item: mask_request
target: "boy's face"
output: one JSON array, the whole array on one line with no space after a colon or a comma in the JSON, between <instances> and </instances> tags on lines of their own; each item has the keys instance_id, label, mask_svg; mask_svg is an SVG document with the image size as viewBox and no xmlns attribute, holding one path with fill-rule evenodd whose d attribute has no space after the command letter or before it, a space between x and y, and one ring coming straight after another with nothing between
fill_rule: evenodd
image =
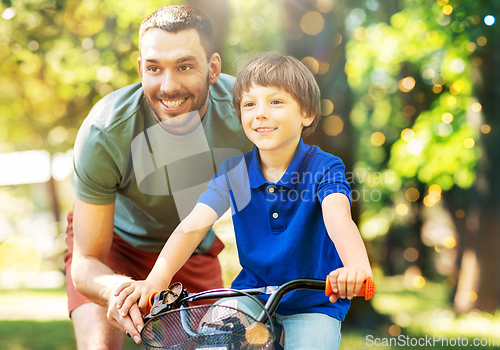
<instances>
[{"instance_id":1,"label":"boy's face","mask_svg":"<svg viewBox=\"0 0 500 350\"><path fill-rule=\"evenodd\" d=\"M314 120L303 111L292 95L281 89L276 87L267 87L252 85L248 91L243 91L241 103L241 117L242 125L247 136L259 149L260 152L295 152L300 139L303 127L309 126Z\"/></svg>"}]
</instances>

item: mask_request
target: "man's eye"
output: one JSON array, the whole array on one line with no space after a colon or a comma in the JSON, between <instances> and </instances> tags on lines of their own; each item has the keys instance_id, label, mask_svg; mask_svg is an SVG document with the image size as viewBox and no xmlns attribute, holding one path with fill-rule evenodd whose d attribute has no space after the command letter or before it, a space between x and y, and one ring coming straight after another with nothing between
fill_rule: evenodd
<instances>
[{"instance_id":1,"label":"man's eye","mask_svg":"<svg viewBox=\"0 0 500 350\"><path fill-rule=\"evenodd\" d=\"M153 67L149 67L148 70L149 71L153 73L159 72L159 68L154 66Z\"/></svg>"},{"instance_id":2,"label":"man's eye","mask_svg":"<svg viewBox=\"0 0 500 350\"><path fill-rule=\"evenodd\" d=\"M180 69L182 71L186 71L192 69L192 67L190 66L181 66Z\"/></svg>"}]
</instances>

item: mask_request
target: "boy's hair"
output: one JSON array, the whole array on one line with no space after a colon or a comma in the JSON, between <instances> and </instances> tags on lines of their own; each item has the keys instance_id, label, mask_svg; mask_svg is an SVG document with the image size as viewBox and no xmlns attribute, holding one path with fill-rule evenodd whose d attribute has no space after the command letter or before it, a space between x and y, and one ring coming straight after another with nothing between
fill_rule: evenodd
<instances>
[{"instance_id":1,"label":"boy's hair","mask_svg":"<svg viewBox=\"0 0 500 350\"><path fill-rule=\"evenodd\" d=\"M161 7L153 12L142 21L139 32L139 53L141 48L141 40L144 34L151 29L158 28L172 33L176 33L183 30L194 29L198 32L201 44L205 51L208 62L215 51L214 47L213 32L213 27L210 18L203 12L197 8L189 5L182 4L180 5L169 5Z\"/></svg>"},{"instance_id":2,"label":"boy's hair","mask_svg":"<svg viewBox=\"0 0 500 350\"><path fill-rule=\"evenodd\" d=\"M310 126L302 128L302 136L305 137L312 133L318 124L321 109L320 104L320 90L313 75L306 66L294 57L273 53L263 53L251 57L243 66L239 71L236 80L233 90L233 104L237 112L239 119L241 123L241 98L244 91L249 91L252 85L267 87L275 87L283 90L293 96L303 112L314 119Z\"/></svg>"}]
</instances>

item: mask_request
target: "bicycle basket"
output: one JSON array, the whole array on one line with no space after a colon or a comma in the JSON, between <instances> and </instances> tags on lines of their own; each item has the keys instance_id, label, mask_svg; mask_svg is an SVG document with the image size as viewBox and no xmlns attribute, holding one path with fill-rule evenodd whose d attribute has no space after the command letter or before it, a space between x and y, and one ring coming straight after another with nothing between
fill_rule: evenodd
<instances>
[{"instance_id":1,"label":"bicycle basket","mask_svg":"<svg viewBox=\"0 0 500 350\"><path fill-rule=\"evenodd\" d=\"M148 321L141 332L142 341L146 350L153 349L188 350L272 350L275 337L263 323L258 322L251 316L238 309L221 305L202 305L171 310Z\"/></svg>"}]
</instances>

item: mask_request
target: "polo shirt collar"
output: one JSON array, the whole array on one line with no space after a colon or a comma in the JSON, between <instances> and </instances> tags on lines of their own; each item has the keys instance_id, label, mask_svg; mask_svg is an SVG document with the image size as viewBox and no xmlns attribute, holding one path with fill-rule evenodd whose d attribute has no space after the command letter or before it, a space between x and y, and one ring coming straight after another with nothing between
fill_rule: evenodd
<instances>
[{"instance_id":1,"label":"polo shirt collar","mask_svg":"<svg viewBox=\"0 0 500 350\"><path fill-rule=\"evenodd\" d=\"M294 156L285 173L282 177L276 184L293 190L302 178L302 164L306 155L310 149L309 145L304 144L302 138L301 138ZM258 148L254 147L252 159L250 160L249 167L249 179L251 188L256 188L271 183L265 179L260 166L260 158Z\"/></svg>"}]
</instances>

